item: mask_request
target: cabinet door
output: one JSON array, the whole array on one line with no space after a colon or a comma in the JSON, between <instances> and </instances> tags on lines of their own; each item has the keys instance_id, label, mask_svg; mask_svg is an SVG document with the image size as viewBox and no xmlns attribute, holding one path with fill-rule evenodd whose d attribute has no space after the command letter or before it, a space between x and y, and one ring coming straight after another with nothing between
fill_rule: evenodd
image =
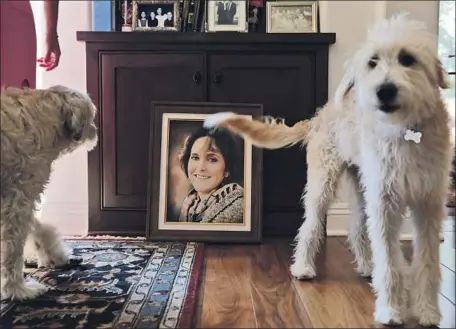
<instances>
[{"instance_id":1,"label":"cabinet door","mask_svg":"<svg viewBox=\"0 0 456 329\"><path fill-rule=\"evenodd\" d=\"M102 209L111 208L131 209L142 210L146 209L150 112L151 101L202 101L204 96L204 85L203 76L204 54L184 54L127 53L123 54L106 53L101 55L101 128L102 162L101 166L102 192Z\"/></svg>"},{"instance_id":2,"label":"cabinet door","mask_svg":"<svg viewBox=\"0 0 456 329\"><path fill-rule=\"evenodd\" d=\"M315 57L313 53L293 54L278 53L267 55L242 54L224 55L212 55L209 59L209 101L221 102L258 103L263 104L265 115L284 118L286 123L291 125L300 120L310 118L315 112ZM306 181L306 153L297 146L289 149L271 150L264 150L263 183L264 226L266 234L271 231L275 233L293 234L302 221L302 208L300 200Z\"/></svg>"}]
</instances>

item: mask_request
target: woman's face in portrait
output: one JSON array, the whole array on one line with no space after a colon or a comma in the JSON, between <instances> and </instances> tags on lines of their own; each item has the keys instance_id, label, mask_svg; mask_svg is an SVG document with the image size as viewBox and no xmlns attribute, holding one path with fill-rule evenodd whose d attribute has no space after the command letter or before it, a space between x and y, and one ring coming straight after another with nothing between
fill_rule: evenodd
<instances>
[{"instance_id":1,"label":"woman's face in portrait","mask_svg":"<svg viewBox=\"0 0 456 329\"><path fill-rule=\"evenodd\" d=\"M160 9L159 7L157 10L157 15L161 15L162 11L161 7Z\"/></svg>"},{"instance_id":2,"label":"woman's face in portrait","mask_svg":"<svg viewBox=\"0 0 456 329\"><path fill-rule=\"evenodd\" d=\"M220 185L224 177L226 164L223 156L218 149L214 142L210 143L211 141L209 137L201 137L195 141L192 147L188 165L188 173L189 179L195 190L203 197L210 193Z\"/></svg>"}]
</instances>

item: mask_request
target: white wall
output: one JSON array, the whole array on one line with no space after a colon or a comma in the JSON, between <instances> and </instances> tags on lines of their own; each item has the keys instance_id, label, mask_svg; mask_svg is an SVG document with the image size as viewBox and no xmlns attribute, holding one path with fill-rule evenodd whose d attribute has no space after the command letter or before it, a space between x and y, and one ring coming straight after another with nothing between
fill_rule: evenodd
<instances>
[{"instance_id":1,"label":"white wall","mask_svg":"<svg viewBox=\"0 0 456 329\"><path fill-rule=\"evenodd\" d=\"M320 1L320 16L322 32L336 32L338 41L330 48L329 69L329 95L332 96L343 74L343 64L358 43L363 40L367 28L378 19L388 16L397 11L409 11L412 16L424 20L433 30L437 32L438 20L438 1ZM86 234L88 225L87 159L87 153L83 151L76 151L75 153L58 160L48 188L46 192L46 198L42 212L42 221L54 223L63 234ZM60 43L62 51L61 63L55 71L43 73L41 77L42 86L46 87L55 84L63 84L80 89L85 89L86 84L85 63L85 43L76 41L76 30L91 30L91 1L60 1L59 27ZM344 234L347 225L348 211L342 195L330 211L328 224L329 234ZM404 232L408 233L410 229L406 228Z\"/></svg>"},{"instance_id":2,"label":"white wall","mask_svg":"<svg viewBox=\"0 0 456 329\"><path fill-rule=\"evenodd\" d=\"M87 152L81 149L56 161L49 185L45 193L41 214L41 220L56 225L63 235L83 235L87 233L88 225L88 181ZM60 46L62 53L59 65L54 71L44 72L38 68L37 81L37 86L46 88L57 83L81 90L86 90L86 69L85 44L76 40L76 30L91 30L91 1L60 1L58 30ZM33 2L38 41L38 55L41 57L43 44L43 23L42 2Z\"/></svg>"}]
</instances>

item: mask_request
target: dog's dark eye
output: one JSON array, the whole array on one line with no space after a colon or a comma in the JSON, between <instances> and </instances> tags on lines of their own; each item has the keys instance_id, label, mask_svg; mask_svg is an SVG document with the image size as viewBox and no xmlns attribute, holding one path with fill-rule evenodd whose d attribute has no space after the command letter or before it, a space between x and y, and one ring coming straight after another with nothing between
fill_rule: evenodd
<instances>
[{"instance_id":1,"label":"dog's dark eye","mask_svg":"<svg viewBox=\"0 0 456 329\"><path fill-rule=\"evenodd\" d=\"M413 56L405 52L401 52L399 55L398 59L400 64L406 67L409 67L415 64L416 60Z\"/></svg>"},{"instance_id":2,"label":"dog's dark eye","mask_svg":"<svg viewBox=\"0 0 456 329\"><path fill-rule=\"evenodd\" d=\"M374 68L377 66L378 56L374 55L373 58L372 56L368 63L369 68L373 69Z\"/></svg>"}]
</instances>

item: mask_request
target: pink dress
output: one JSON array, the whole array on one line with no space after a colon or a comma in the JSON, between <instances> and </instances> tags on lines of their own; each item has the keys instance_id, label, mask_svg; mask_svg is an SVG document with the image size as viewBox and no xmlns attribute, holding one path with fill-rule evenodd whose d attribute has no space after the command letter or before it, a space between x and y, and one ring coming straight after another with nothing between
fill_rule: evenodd
<instances>
[{"instance_id":1,"label":"pink dress","mask_svg":"<svg viewBox=\"0 0 456 329\"><path fill-rule=\"evenodd\" d=\"M21 0L0 0L1 46L0 87L5 85L8 86L20 87L27 79L30 88L36 88L37 47L35 27L33 14L30 2Z\"/></svg>"}]
</instances>

